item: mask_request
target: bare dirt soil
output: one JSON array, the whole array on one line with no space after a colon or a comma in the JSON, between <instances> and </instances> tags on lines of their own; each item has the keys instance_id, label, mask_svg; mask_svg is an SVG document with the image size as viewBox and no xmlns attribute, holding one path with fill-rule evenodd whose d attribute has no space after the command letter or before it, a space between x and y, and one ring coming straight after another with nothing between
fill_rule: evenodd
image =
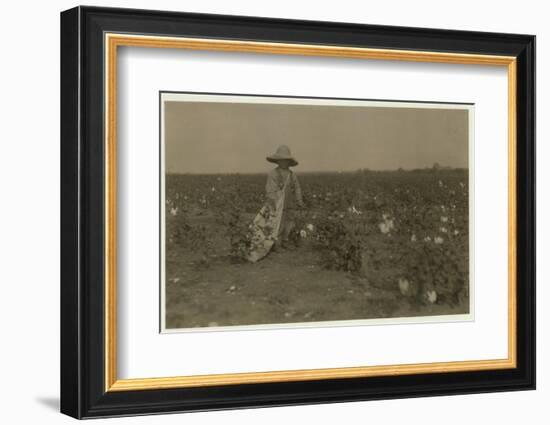
<instances>
[{"instance_id":1,"label":"bare dirt soil","mask_svg":"<svg viewBox=\"0 0 550 425\"><path fill-rule=\"evenodd\" d=\"M388 318L468 313L468 306L464 304L454 305L421 303L417 298L405 297L401 294L397 285L378 285L366 276L335 270L328 270L320 266L317 253L309 247L307 243L293 250L282 250L273 252L257 263L234 263L223 248L222 236L218 235L220 249L217 256L204 265L199 258L190 254L188 250L174 246L169 251L166 263L166 328L191 328L195 327L295 323L380 318ZM200 218L206 224L208 219Z\"/></svg>"}]
</instances>

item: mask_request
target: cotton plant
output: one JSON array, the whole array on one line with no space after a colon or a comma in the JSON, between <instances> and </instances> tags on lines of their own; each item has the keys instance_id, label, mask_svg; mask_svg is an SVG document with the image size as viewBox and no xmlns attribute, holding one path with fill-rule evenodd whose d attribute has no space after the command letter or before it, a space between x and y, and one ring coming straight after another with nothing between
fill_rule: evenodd
<instances>
[{"instance_id":1,"label":"cotton plant","mask_svg":"<svg viewBox=\"0 0 550 425\"><path fill-rule=\"evenodd\" d=\"M382 216L383 221L382 222L378 224L380 231L384 234L389 234L394 228L394 222L393 218L390 218L389 214L384 213Z\"/></svg>"},{"instance_id":2,"label":"cotton plant","mask_svg":"<svg viewBox=\"0 0 550 425\"><path fill-rule=\"evenodd\" d=\"M352 206L348 208L348 212L349 212L356 215L361 215L362 213L362 212L358 210L355 206L356 205L352 205Z\"/></svg>"},{"instance_id":3,"label":"cotton plant","mask_svg":"<svg viewBox=\"0 0 550 425\"><path fill-rule=\"evenodd\" d=\"M436 289L428 289L420 294L419 291L422 285L411 281L408 278L400 277L397 282L398 288L402 296L409 297L414 296L418 296L422 298L424 302L431 304L435 304L438 299L438 295Z\"/></svg>"}]
</instances>

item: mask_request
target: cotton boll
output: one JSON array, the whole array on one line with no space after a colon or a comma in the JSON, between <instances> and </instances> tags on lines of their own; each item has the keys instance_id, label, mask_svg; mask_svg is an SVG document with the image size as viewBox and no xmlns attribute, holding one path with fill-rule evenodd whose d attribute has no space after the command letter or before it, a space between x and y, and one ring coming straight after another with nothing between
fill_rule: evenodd
<instances>
[{"instance_id":1,"label":"cotton boll","mask_svg":"<svg viewBox=\"0 0 550 425\"><path fill-rule=\"evenodd\" d=\"M381 233L386 234L390 232L390 228L386 222L381 222L383 223L379 223L379 228L381 232Z\"/></svg>"},{"instance_id":2,"label":"cotton boll","mask_svg":"<svg viewBox=\"0 0 550 425\"><path fill-rule=\"evenodd\" d=\"M428 290L425 295L426 299L430 304L434 304L437 300L437 292L434 290Z\"/></svg>"},{"instance_id":3,"label":"cotton boll","mask_svg":"<svg viewBox=\"0 0 550 425\"><path fill-rule=\"evenodd\" d=\"M408 294L410 289L410 285L408 280L403 278L399 278L398 281L398 286L400 291L402 295L406 295Z\"/></svg>"}]
</instances>

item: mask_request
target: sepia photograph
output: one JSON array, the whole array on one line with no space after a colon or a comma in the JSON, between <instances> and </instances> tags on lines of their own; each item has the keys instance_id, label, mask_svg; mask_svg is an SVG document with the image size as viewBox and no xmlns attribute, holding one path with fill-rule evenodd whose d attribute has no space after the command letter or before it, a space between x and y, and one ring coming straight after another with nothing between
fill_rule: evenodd
<instances>
[{"instance_id":1,"label":"sepia photograph","mask_svg":"<svg viewBox=\"0 0 550 425\"><path fill-rule=\"evenodd\" d=\"M473 105L461 103L272 96L262 95L160 92L160 270L160 332L317 326L330 326L468 320L473 319L472 204Z\"/></svg>"}]
</instances>

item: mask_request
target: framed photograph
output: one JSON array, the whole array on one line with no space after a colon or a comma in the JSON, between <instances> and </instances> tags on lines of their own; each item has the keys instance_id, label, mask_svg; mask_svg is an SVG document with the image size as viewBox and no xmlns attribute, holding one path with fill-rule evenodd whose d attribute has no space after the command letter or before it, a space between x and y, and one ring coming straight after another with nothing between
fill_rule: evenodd
<instances>
[{"instance_id":1,"label":"framed photograph","mask_svg":"<svg viewBox=\"0 0 550 425\"><path fill-rule=\"evenodd\" d=\"M535 71L535 36L122 9L79 7L61 13L61 222L62 268L61 291L61 412L80 418L535 389Z\"/></svg>"}]
</instances>

